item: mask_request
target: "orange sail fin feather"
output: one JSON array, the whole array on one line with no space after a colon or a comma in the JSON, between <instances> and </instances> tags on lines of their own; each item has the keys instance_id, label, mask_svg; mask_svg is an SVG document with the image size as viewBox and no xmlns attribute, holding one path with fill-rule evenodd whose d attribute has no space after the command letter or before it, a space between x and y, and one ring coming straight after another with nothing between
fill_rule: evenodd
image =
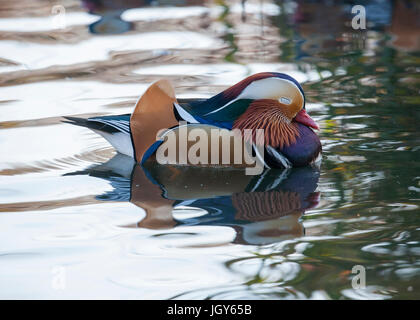
<instances>
[{"instance_id":1,"label":"orange sail fin feather","mask_svg":"<svg viewBox=\"0 0 420 320\"><path fill-rule=\"evenodd\" d=\"M160 131L158 130L169 128L178 125L178 122L173 113L173 103L176 102L175 93L173 88L169 81L165 80L159 80L150 86L137 103L136 107L131 117L130 122L133 143L135 150L135 157L137 161L141 161L145 152L156 140L156 134Z\"/></svg>"},{"instance_id":2,"label":"orange sail fin feather","mask_svg":"<svg viewBox=\"0 0 420 320\"><path fill-rule=\"evenodd\" d=\"M252 138L255 143L256 129L264 129L264 145L270 145L275 148L281 148L284 146L288 146L296 142L296 140L299 136L299 132L295 123L290 120L295 115L289 115L285 106L274 100L263 99L261 100L257 100L250 104L249 108L234 123L233 128L239 128L242 132L246 129L253 129Z\"/></svg>"}]
</instances>

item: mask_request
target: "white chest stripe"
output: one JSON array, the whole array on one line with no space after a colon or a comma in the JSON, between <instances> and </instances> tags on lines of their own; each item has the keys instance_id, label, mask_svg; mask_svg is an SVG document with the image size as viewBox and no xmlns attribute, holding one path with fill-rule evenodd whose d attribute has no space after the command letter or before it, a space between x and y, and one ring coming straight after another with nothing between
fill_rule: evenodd
<instances>
[{"instance_id":1,"label":"white chest stripe","mask_svg":"<svg viewBox=\"0 0 420 320\"><path fill-rule=\"evenodd\" d=\"M280 153L275 149L269 145L266 148L267 152L274 158L279 162L286 168L291 168L292 166L291 162L283 155Z\"/></svg>"},{"instance_id":2,"label":"white chest stripe","mask_svg":"<svg viewBox=\"0 0 420 320\"><path fill-rule=\"evenodd\" d=\"M261 164L263 164L265 168L270 168L264 160L264 157L259 153L258 149L254 143L253 146L253 150L254 150L257 157Z\"/></svg>"},{"instance_id":3,"label":"white chest stripe","mask_svg":"<svg viewBox=\"0 0 420 320\"><path fill-rule=\"evenodd\" d=\"M178 113L182 119L190 123L199 123L195 118L179 105L180 104L174 103L174 105Z\"/></svg>"}]
</instances>

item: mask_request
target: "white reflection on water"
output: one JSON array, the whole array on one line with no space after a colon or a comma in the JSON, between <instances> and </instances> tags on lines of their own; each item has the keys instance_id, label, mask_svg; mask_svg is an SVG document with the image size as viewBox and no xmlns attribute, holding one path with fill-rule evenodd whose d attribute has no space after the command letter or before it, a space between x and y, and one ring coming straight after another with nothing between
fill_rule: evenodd
<instances>
[{"instance_id":1,"label":"white reflection on water","mask_svg":"<svg viewBox=\"0 0 420 320\"><path fill-rule=\"evenodd\" d=\"M221 264L225 255L236 256L241 251L238 246L208 247L211 243L217 244L231 241L232 230L225 228L187 227L178 229L179 233L187 234L193 231L194 235L178 241L172 237L161 236L164 231L137 230L118 227L142 218L142 213L140 209L133 210L132 206L122 203L100 204L27 213L1 215L2 232L0 236L3 249L0 257L1 287L10 289L0 291L1 298L19 297L70 298L165 298L188 290L208 286L220 285L228 281L232 281L232 275ZM56 290L51 286L52 276L51 270L57 265L65 268L68 286L63 290ZM206 243L207 247L185 248L189 243L195 244Z\"/></svg>"},{"instance_id":2,"label":"white reflection on water","mask_svg":"<svg viewBox=\"0 0 420 320\"><path fill-rule=\"evenodd\" d=\"M67 65L91 61L104 60L108 58L111 51L148 50L183 48L195 49L212 47L213 49L221 45L220 41L198 33L183 31L173 31L169 32L154 32L135 34L112 36L104 36L92 38L80 42L76 44L72 43L68 44L45 44L11 41L2 41L2 58L17 62L31 69L38 69L56 65ZM30 56L26 52L31 52Z\"/></svg>"},{"instance_id":3,"label":"white reflection on water","mask_svg":"<svg viewBox=\"0 0 420 320\"><path fill-rule=\"evenodd\" d=\"M53 24L54 14L49 17L33 17L11 18L4 18L0 19L0 31L32 32L47 31L53 29ZM95 22L98 18L98 17L82 12L70 12L66 14L66 27L78 25L86 25Z\"/></svg>"},{"instance_id":4,"label":"white reflection on water","mask_svg":"<svg viewBox=\"0 0 420 320\"><path fill-rule=\"evenodd\" d=\"M119 108L115 112L123 113L132 111L134 101L147 89L147 84L142 83L120 84L115 84L87 81L56 81L52 82L41 82L9 87L0 87L0 95L2 100L11 102L1 106L0 121L18 121L51 117L60 117L66 115L71 115L87 113L99 113L109 112L109 110L103 110L105 105L128 99L131 103L125 108ZM63 128L64 131L69 128Z\"/></svg>"},{"instance_id":5,"label":"white reflection on water","mask_svg":"<svg viewBox=\"0 0 420 320\"><path fill-rule=\"evenodd\" d=\"M337 46L312 35L313 25L299 31L285 26L275 27L270 19L282 13L276 4L247 1L245 8L248 21L241 23L242 6L237 2L232 6L227 19L222 17L223 8L219 6L160 9L128 9L121 18L137 23L137 29L116 36L88 34L88 24L98 20L97 16L79 12L67 12L68 29L62 32L52 31L51 16L0 19L0 32L7 40L0 40L0 272L0 298L143 298L310 299L385 299L406 294L415 298L420 266L418 211L417 199L418 177L404 170L413 164L409 157L413 133L408 131L415 116L401 115L410 96L410 73L405 74L404 63L413 68L411 57L395 53L397 62L386 62L393 53L380 56L382 43L369 41L369 46L361 56L372 58L362 67L373 70L361 88L356 85L363 72L357 69L366 60L345 56L350 52L355 55L360 49L349 51L340 46L350 39L340 36ZM120 168L112 181L102 170L95 176L87 168L107 162L115 153L105 140L89 131L61 123L61 116L72 115L84 116L130 113L137 99L150 83L163 76L174 82L179 97L207 97L253 73L262 71L286 72L304 84L308 100L307 109L316 120L321 120L321 135L326 159L318 186L322 196L318 206L301 213L278 217L272 220L238 221L228 215L229 204L215 213L194 205L193 199L171 207L176 226L161 225L145 228L141 224L147 216L141 205L133 205L131 190L131 168ZM386 102L396 98L386 95L390 86L381 84L391 78L408 80L397 92L405 92L392 114L387 114ZM367 265L367 290L353 291L348 272L354 264ZM56 270L64 272L65 286L61 289L54 286ZM127 193L115 192L115 180L125 186ZM223 41L227 31L235 34L235 42ZM228 58L228 52L236 49L238 62ZM292 14L296 3L287 2L285 9ZM377 91L363 93L371 84L377 84ZM387 161L387 153L395 150L393 163ZM381 33L370 32L367 36L377 38ZM401 176L412 179L399 185ZM255 54L261 49L267 49L269 54ZM290 30L289 39L279 33ZM381 72L398 69L396 75ZM374 58L377 51L380 57L378 66ZM334 57L341 54L340 61L335 65ZM268 40L260 47L265 35ZM11 36L10 31L22 32ZM210 223L219 218L220 224ZM391 192L383 190L392 185Z\"/></svg>"},{"instance_id":6,"label":"white reflection on water","mask_svg":"<svg viewBox=\"0 0 420 320\"><path fill-rule=\"evenodd\" d=\"M169 19L187 19L192 16L197 16L202 15L211 11L207 8L203 7L189 7L185 8L171 7L166 7L164 11L162 8L135 8L126 10L121 16L122 19L126 21L149 21Z\"/></svg>"}]
</instances>

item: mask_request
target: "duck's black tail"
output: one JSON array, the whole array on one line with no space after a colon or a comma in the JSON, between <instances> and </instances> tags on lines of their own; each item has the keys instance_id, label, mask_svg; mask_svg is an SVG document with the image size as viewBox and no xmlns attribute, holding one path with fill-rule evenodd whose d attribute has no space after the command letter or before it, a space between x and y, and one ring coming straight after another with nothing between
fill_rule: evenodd
<instances>
[{"instance_id":1,"label":"duck's black tail","mask_svg":"<svg viewBox=\"0 0 420 320\"><path fill-rule=\"evenodd\" d=\"M124 114L126 115L109 116L93 117L88 119L68 116L64 117L65 118L62 122L88 128L99 134L109 142L117 151L134 158L134 149L131 137L130 126L130 114Z\"/></svg>"},{"instance_id":2,"label":"duck's black tail","mask_svg":"<svg viewBox=\"0 0 420 320\"><path fill-rule=\"evenodd\" d=\"M130 117L129 113L124 115L112 116L95 117L86 119L87 118L83 118L68 116L63 116L67 120L62 120L62 122L88 128L94 130L100 131L108 133L115 133L119 132L128 133L130 132L129 123Z\"/></svg>"}]
</instances>

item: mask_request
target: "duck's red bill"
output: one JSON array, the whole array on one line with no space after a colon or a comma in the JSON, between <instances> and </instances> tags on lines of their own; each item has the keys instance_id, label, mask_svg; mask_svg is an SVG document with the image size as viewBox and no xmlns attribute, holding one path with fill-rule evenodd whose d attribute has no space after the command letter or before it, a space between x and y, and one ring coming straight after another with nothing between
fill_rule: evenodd
<instances>
[{"instance_id":1,"label":"duck's red bill","mask_svg":"<svg viewBox=\"0 0 420 320\"><path fill-rule=\"evenodd\" d=\"M304 109L303 109L295 116L294 120L298 122L314 129L318 130L320 129L317 123L308 115Z\"/></svg>"}]
</instances>

